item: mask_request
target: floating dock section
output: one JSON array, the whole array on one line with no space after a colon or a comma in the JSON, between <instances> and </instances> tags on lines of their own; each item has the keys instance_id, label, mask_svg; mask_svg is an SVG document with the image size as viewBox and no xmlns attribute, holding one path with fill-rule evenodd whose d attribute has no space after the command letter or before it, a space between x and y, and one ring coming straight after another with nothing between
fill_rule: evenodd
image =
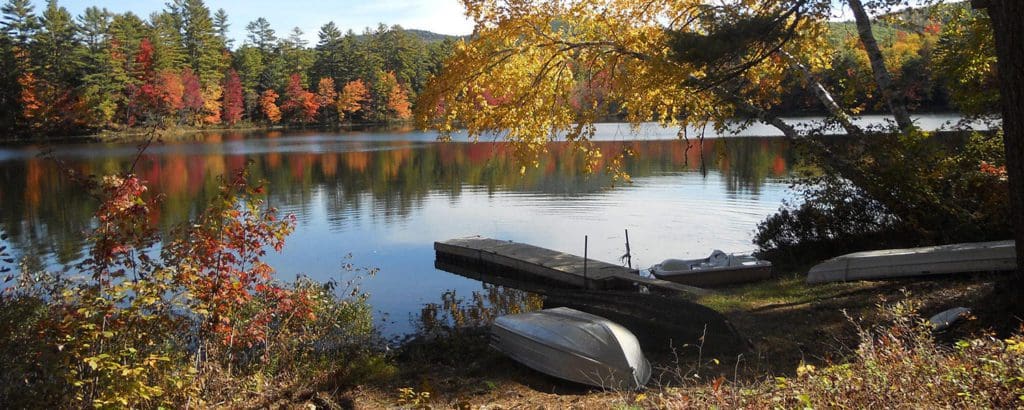
<instances>
[{"instance_id":1,"label":"floating dock section","mask_svg":"<svg viewBox=\"0 0 1024 410\"><path fill-rule=\"evenodd\" d=\"M514 272L523 278L559 287L605 290L628 289L644 286L653 291L698 295L710 293L706 290L653 278L641 277L637 270L561 252L526 244L475 236L435 242L434 247L438 262L467 263L501 268L502 272Z\"/></svg>"}]
</instances>

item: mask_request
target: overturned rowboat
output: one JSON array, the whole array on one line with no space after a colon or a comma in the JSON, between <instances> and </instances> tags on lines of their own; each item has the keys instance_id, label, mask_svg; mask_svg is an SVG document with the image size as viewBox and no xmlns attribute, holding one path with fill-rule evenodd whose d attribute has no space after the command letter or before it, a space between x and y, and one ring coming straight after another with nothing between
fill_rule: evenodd
<instances>
[{"instance_id":1,"label":"overturned rowboat","mask_svg":"<svg viewBox=\"0 0 1024 410\"><path fill-rule=\"evenodd\" d=\"M552 376L579 383L610 389L638 389L645 385L651 376L651 366L644 356L636 338L631 332L620 325L604 318L569 308L562 307L498 317L491 328L491 346L515 360L533 369Z\"/></svg>"},{"instance_id":2,"label":"overturned rowboat","mask_svg":"<svg viewBox=\"0 0 1024 410\"><path fill-rule=\"evenodd\" d=\"M853 253L830 259L811 268L807 277L807 283L820 283L859 280L871 280L959 273L1002 271L1016 270L1015 242L1011 240L990 242L965 243L925 247L869 251Z\"/></svg>"}]
</instances>

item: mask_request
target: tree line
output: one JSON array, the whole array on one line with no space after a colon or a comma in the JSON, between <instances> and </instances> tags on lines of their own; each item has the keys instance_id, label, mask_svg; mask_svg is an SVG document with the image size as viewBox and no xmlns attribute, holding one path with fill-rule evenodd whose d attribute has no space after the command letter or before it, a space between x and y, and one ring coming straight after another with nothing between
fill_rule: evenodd
<instances>
[{"instance_id":1,"label":"tree line","mask_svg":"<svg viewBox=\"0 0 1024 410\"><path fill-rule=\"evenodd\" d=\"M349 122L378 122L409 118L413 99L449 53L455 40L427 41L401 27L381 25L358 34L351 30L343 32L333 21L320 27L317 44L309 45L299 27L280 36L263 17L246 24L246 37L238 47L228 35L229 19L223 8L212 12L201 0L173 0L162 10L143 18L131 12L114 13L94 5L75 17L55 0L50 0L39 14L29 0L7 0L0 10L0 130L9 135L63 135L104 130L119 130L158 121L180 126L232 126L245 121L262 124L333 125Z\"/></svg>"}]
</instances>

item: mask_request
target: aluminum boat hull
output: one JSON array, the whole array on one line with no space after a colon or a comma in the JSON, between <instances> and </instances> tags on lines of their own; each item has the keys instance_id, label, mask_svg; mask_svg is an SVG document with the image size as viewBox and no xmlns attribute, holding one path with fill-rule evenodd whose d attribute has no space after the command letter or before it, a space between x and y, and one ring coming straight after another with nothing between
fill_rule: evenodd
<instances>
[{"instance_id":1,"label":"aluminum boat hull","mask_svg":"<svg viewBox=\"0 0 1024 410\"><path fill-rule=\"evenodd\" d=\"M563 307L513 315L502 316L496 319L491 329L491 346L515 360L537 371L566 380L608 389L638 389L646 384L651 374L650 364L644 356L636 338L629 330L605 318Z\"/></svg>"}]
</instances>

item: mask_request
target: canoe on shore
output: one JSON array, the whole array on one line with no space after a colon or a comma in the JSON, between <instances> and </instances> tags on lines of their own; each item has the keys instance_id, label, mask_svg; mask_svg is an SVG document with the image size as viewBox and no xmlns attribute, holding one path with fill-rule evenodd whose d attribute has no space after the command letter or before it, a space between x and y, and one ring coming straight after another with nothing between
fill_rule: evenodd
<instances>
[{"instance_id":1,"label":"canoe on shore","mask_svg":"<svg viewBox=\"0 0 1024 410\"><path fill-rule=\"evenodd\" d=\"M890 279L908 277L959 273L1016 270L1015 248L1013 240L989 242L965 243L915 248L879 250L853 253L830 259L811 268L807 277L807 283L819 283L860 280Z\"/></svg>"},{"instance_id":2,"label":"canoe on shore","mask_svg":"<svg viewBox=\"0 0 1024 410\"><path fill-rule=\"evenodd\" d=\"M704 287L712 287L763 280L771 276L772 266L771 262L758 259L749 255L738 255L728 254L716 249L708 258L690 260L668 259L650 268L651 273L658 279L670 281L691 286Z\"/></svg>"},{"instance_id":3,"label":"canoe on shore","mask_svg":"<svg viewBox=\"0 0 1024 410\"><path fill-rule=\"evenodd\" d=\"M515 360L533 369L549 375L575 382L610 389L638 389L645 385L651 376L651 366L644 356L636 338L631 332L620 325L604 318L569 308L561 307L519 314L503 316L496 319L491 329L491 346Z\"/></svg>"}]
</instances>

